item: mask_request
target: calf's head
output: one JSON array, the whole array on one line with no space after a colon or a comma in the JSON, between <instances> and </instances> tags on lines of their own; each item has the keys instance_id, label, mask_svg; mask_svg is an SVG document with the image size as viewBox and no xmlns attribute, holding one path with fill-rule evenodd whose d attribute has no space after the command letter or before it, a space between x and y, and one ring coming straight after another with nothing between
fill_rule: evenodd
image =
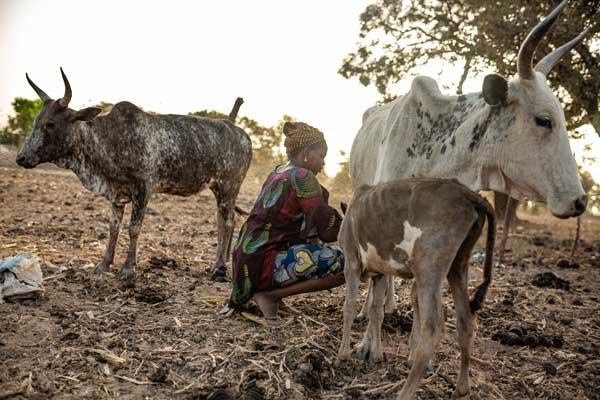
<instances>
[{"instance_id":1,"label":"calf's head","mask_svg":"<svg viewBox=\"0 0 600 400\"><path fill-rule=\"evenodd\" d=\"M483 96L486 102L492 106L491 114L496 114L497 118L491 122L489 128L496 141L494 158L503 173L504 189L512 196L518 199L529 199L545 202L554 216L562 218L578 216L586 210L587 198L580 182L576 164L569 145L564 112L558 100L551 90L546 80L546 75L559 60L580 42L586 34L587 30L569 42L547 55L533 67L532 61L535 50L540 40L555 21L566 4L565 0L531 31L521 46L518 56L518 75L515 79L508 81L496 74L486 76L483 87Z\"/></svg>"},{"instance_id":2,"label":"calf's head","mask_svg":"<svg viewBox=\"0 0 600 400\"><path fill-rule=\"evenodd\" d=\"M69 155L72 151L76 132L76 125L78 121L90 121L100 113L101 109L94 107L87 108L77 111L67 108L73 94L68 80L61 67L61 72L65 87L65 92L63 97L57 100L52 99L26 76L29 83L43 102L43 107L34 122L33 131L19 152L16 161L21 167L32 168L43 162L52 162Z\"/></svg>"}]
</instances>

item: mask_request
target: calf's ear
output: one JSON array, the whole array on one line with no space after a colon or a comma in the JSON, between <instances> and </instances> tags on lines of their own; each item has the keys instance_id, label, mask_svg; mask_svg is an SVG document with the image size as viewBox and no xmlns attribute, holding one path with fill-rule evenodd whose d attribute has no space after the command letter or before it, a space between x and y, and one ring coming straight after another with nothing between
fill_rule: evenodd
<instances>
[{"instance_id":1,"label":"calf's ear","mask_svg":"<svg viewBox=\"0 0 600 400\"><path fill-rule=\"evenodd\" d=\"M482 89L484 100L491 106L500 106L506 103L508 95L508 84L507 80L503 77L497 74L491 74L484 77L483 87L483 91Z\"/></svg>"},{"instance_id":2,"label":"calf's ear","mask_svg":"<svg viewBox=\"0 0 600 400\"><path fill-rule=\"evenodd\" d=\"M100 108L94 107L89 107L75 112L70 118L70 122L81 121L90 121L96 117L102 110Z\"/></svg>"}]
</instances>

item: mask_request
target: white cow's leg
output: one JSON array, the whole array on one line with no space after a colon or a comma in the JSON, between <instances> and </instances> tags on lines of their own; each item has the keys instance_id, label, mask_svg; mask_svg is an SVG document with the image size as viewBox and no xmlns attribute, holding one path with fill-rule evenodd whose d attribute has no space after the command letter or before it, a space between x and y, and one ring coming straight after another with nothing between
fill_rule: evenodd
<instances>
[{"instance_id":1,"label":"white cow's leg","mask_svg":"<svg viewBox=\"0 0 600 400\"><path fill-rule=\"evenodd\" d=\"M386 283L385 306L385 314L393 314L396 310L397 305L395 298L395 285L393 276L386 276Z\"/></svg>"},{"instance_id":2,"label":"white cow's leg","mask_svg":"<svg viewBox=\"0 0 600 400\"><path fill-rule=\"evenodd\" d=\"M344 272L346 287L346 294L343 313L343 335L341 344L339 349L338 356L339 360L346 360L350 358L351 354L350 340L352 324L356 315L356 303L360 281L360 273L358 263L347 256Z\"/></svg>"},{"instance_id":3,"label":"white cow's leg","mask_svg":"<svg viewBox=\"0 0 600 400\"><path fill-rule=\"evenodd\" d=\"M369 309L372 301L372 279L369 279L368 289L367 296L365 299L361 309L357 317L356 318L357 321L361 321L367 318L368 312Z\"/></svg>"},{"instance_id":4,"label":"white cow's leg","mask_svg":"<svg viewBox=\"0 0 600 400\"><path fill-rule=\"evenodd\" d=\"M372 284L371 289L372 295L371 304L369 310L369 321L366 333L362 341L357 350L357 358L364 360L368 359L373 362L380 362L383 358L383 353L381 343L381 327L383 320L383 305L385 293L385 278L381 275L372 278Z\"/></svg>"}]
</instances>

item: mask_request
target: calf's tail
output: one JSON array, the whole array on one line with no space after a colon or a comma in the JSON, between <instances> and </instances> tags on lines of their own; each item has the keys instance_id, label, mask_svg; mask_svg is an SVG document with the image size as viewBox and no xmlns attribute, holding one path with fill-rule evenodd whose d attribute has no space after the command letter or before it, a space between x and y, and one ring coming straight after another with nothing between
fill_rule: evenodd
<instances>
[{"instance_id":1,"label":"calf's tail","mask_svg":"<svg viewBox=\"0 0 600 400\"><path fill-rule=\"evenodd\" d=\"M238 97L235 102L233 107L228 117L229 121L233 123L235 123L239 109L243 103L243 99L244 98Z\"/></svg>"},{"instance_id":2,"label":"calf's tail","mask_svg":"<svg viewBox=\"0 0 600 400\"><path fill-rule=\"evenodd\" d=\"M485 214L487 218L487 234L485 255L483 281L476 290L472 298L469 303L471 312L474 313L480 309L485 297L488 288L492 280L493 254L496 230L496 223L494 211L488 201L475 193L473 193L473 202L478 212Z\"/></svg>"}]
</instances>

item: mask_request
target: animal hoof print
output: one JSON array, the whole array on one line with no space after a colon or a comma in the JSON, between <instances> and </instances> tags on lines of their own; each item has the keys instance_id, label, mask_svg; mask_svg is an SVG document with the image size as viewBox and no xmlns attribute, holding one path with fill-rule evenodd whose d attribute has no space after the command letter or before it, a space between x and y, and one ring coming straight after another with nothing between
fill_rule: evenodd
<instances>
[{"instance_id":1,"label":"animal hoof print","mask_svg":"<svg viewBox=\"0 0 600 400\"><path fill-rule=\"evenodd\" d=\"M226 271L226 270L225 266L219 266L213 268L210 273L210 279L217 282L227 282Z\"/></svg>"}]
</instances>

